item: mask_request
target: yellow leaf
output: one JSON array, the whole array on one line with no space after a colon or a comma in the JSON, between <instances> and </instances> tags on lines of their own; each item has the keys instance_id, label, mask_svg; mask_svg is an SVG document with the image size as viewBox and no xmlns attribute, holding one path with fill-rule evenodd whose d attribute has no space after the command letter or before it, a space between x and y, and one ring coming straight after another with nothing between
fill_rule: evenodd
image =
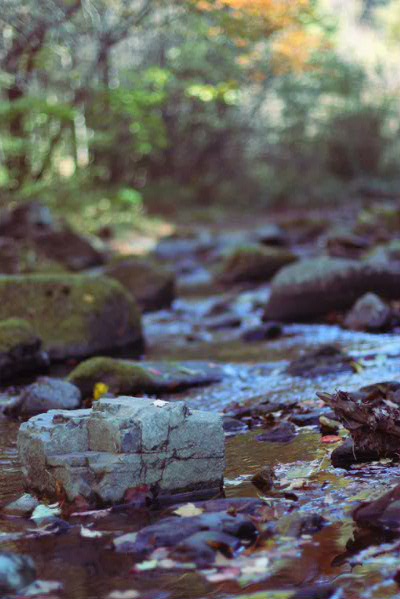
<instances>
[{"instance_id":1,"label":"yellow leaf","mask_svg":"<svg viewBox=\"0 0 400 599\"><path fill-rule=\"evenodd\" d=\"M98 400L106 394L109 390L109 386L103 383L99 382L94 385L93 394L93 400L96 401Z\"/></svg>"}]
</instances>

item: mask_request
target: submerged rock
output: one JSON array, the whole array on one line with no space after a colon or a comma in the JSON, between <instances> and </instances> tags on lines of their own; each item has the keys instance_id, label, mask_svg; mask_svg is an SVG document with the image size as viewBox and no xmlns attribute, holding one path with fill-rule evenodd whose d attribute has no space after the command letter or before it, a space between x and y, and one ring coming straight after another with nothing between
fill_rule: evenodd
<instances>
[{"instance_id":1,"label":"submerged rock","mask_svg":"<svg viewBox=\"0 0 400 599\"><path fill-rule=\"evenodd\" d=\"M5 596L21 592L32 583L33 583L36 577L36 572L33 560L27 556L2 552L0 555L0 592L1 596Z\"/></svg>"},{"instance_id":2,"label":"submerged rock","mask_svg":"<svg viewBox=\"0 0 400 599\"><path fill-rule=\"evenodd\" d=\"M75 385L63 380L46 377L41 377L34 383L25 388L19 397L18 402L14 403L12 407L12 413L24 416L39 414L52 410L74 410L80 407L81 401L81 394L79 390Z\"/></svg>"},{"instance_id":3,"label":"submerged rock","mask_svg":"<svg viewBox=\"0 0 400 599\"><path fill-rule=\"evenodd\" d=\"M249 342L259 342L263 341L276 339L280 337L283 333L283 328L281 324L276 322L268 322L264 324L247 330L243 332L242 337L243 341Z\"/></svg>"},{"instance_id":4,"label":"submerged rock","mask_svg":"<svg viewBox=\"0 0 400 599\"><path fill-rule=\"evenodd\" d=\"M332 311L349 309L358 298L368 292L373 292L388 298L400 298L400 269L387 263L360 262L346 259L322 257L303 260L298 263L286 267L273 279L270 299L265 308L265 318L269 320L274 319L287 321L304 320L321 317Z\"/></svg>"},{"instance_id":5,"label":"submerged rock","mask_svg":"<svg viewBox=\"0 0 400 599\"><path fill-rule=\"evenodd\" d=\"M355 456L359 453L366 456L371 455L375 458L388 457L398 457L400 444L400 382L384 382L360 388L357 392L349 392L339 391L333 394L323 393L318 394L334 411L337 418L350 433L354 444Z\"/></svg>"},{"instance_id":6,"label":"submerged rock","mask_svg":"<svg viewBox=\"0 0 400 599\"><path fill-rule=\"evenodd\" d=\"M117 282L106 278L97 278L81 275L23 275L0 277L0 319L17 318L25 319L30 323L37 334L43 341L43 349L48 352L51 359L63 359L73 356L86 356L98 352L130 346L138 349L142 344L142 335L140 315L134 302Z\"/></svg>"},{"instance_id":7,"label":"submerged rock","mask_svg":"<svg viewBox=\"0 0 400 599\"><path fill-rule=\"evenodd\" d=\"M257 440L266 442L275 443L288 443L294 440L296 433L296 427L292 423L286 422L277 425L270 430L258 436L257 435Z\"/></svg>"},{"instance_id":8,"label":"submerged rock","mask_svg":"<svg viewBox=\"0 0 400 599\"><path fill-rule=\"evenodd\" d=\"M209 363L197 362L140 362L102 357L85 360L69 374L68 380L79 387L84 395L88 395L92 393L95 384L100 382L106 384L111 392L117 394L156 393L174 392L197 386L206 385L218 382L222 379L223 371L221 367Z\"/></svg>"},{"instance_id":9,"label":"submerged rock","mask_svg":"<svg viewBox=\"0 0 400 599\"><path fill-rule=\"evenodd\" d=\"M257 245L250 245L234 249L232 253L226 257L219 278L224 283L259 282L267 281L279 270L283 267L293 262L298 258L288 250L271 247L265 247Z\"/></svg>"},{"instance_id":10,"label":"submerged rock","mask_svg":"<svg viewBox=\"0 0 400 599\"><path fill-rule=\"evenodd\" d=\"M361 297L354 305L346 317L344 323L347 328L354 330L373 332L380 332L386 330L390 327L392 316L392 312L389 306L374 293L368 293Z\"/></svg>"},{"instance_id":11,"label":"submerged rock","mask_svg":"<svg viewBox=\"0 0 400 599\"><path fill-rule=\"evenodd\" d=\"M234 515L224 512L213 512L185 518L169 517L140 530L133 542L128 537L124 543L124 536L114 541L117 551L131 553L139 557L144 557L159 547L163 547L174 550L172 554L176 559L186 561L195 561L199 566L214 562L218 549L226 547L231 550L231 554L245 544L253 543L257 537L257 529L250 517L238 513Z\"/></svg>"},{"instance_id":12,"label":"submerged rock","mask_svg":"<svg viewBox=\"0 0 400 599\"><path fill-rule=\"evenodd\" d=\"M175 297L175 279L172 273L165 268L148 259L138 258L127 258L109 266L105 270L106 275L120 282L136 300L142 310L146 312L159 310L170 306Z\"/></svg>"},{"instance_id":13,"label":"submerged rock","mask_svg":"<svg viewBox=\"0 0 400 599\"><path fill-rule=\"evenodd\" d=\"M190 410L185 403L124 397L110 399L101 399L94 404L93 410L53 411L37 416L22 424L18 436L18 447L24 473L31 488L49 496L55 496L56 490L62 487L68 500L72 501L80 496L92 501L111 503L121 502L128 490L144 485L150 486L154 493L175 493L200 489L221 489L225 464L222 419L216 414Z\"/></svg>"},{"instance_id":14,"label":"submerged rock","mask_svg":"<svg viewBox=\"0 0 400 599\"><path fill-rule=\"evenodd\" d=\"M330 374L334 374L342 372L354 372L354 359L339 348L331 345L324 345L317 348L292 361L286 369L286 372L292 376L309 377L313 377Z\"/></svg>"},{"instance_id":15,"label":"submerged rock","mask_svg":"<svg viewBox=\"0 0 400 599\"><path fill-rule=\"evenodd\" d=\"M42 372L46 370L49 364L49 360L48 356L42 349L42 341L35 333L30 324L25 320L15 318L11 318L0 322L0 382L8 381L20 375L36 372Z\"/></svg>"}]
</instances>

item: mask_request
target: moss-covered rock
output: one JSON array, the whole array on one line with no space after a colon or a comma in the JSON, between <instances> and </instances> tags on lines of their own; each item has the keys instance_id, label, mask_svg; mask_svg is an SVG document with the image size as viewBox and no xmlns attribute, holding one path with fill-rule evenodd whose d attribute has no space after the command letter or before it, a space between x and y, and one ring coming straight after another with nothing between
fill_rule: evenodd
<instances>
[{"instance_id":1,"label":"moss-covered rock","mask_svg":"<svg viewBox=\"0 0 400 599\"><path fill-rule=\"evenodd\" d=\"M103 277L96 278L82 275L71 275L36 275L0 276L0 320L15 317L27 320L42 340L44 349L54 359L62 359L73 356L82 357L101 351L113 350L128 346L139 348L142 343L141 319L136 304L116 281Z\"/></svg>"},{"instance_id":2,"label":"moss-covered rock","mask_svg":"<svg viewBox=\"0 0 400 599\"><path fill-rule=\"evenodd\" d=\"M41 350L42 343L41 339L36 335L32 327L27 321L16 318L12 318L0 322L0 382L8 381L20 375L32 372L43 372L47 367L49 362L47 354Z\"/></svg>"},{"instance_id":3,"label":"moss-covered rock","mask_svg":"<svg viewBox=\"0 0 400 599\"><path fill-rule=\"evenodd\" d=\"M224 283L255 282L260 282L267 281L277 272L283 267L295 261L297 257L291 252L284 249L272 247L265 247L257 245L249 245L239 247L232 251L225 259L219 274L219 279Z\"/></svg>"},{"instance_id":4,"label":"moss-covered rock","mask_svg":"<svg viewBox=\"0 0 400 599\"><path fill-rule=\"evenodd\" d=\"M215 365L203 362L185 362L181 363L163 362L140 362L102 357L95 357L83 362L70 373L68 380L79 388L85 397L90 395L97 383L102 383L108 386L110 392L117 394L163 393L183 390L194 386L205 385L220 381L223 375L221 368Z\"/></svg>"},{"instance_id":5,"label":"moss-covered rock","mask_svg":"<svg viewBox=\"0 0 400 599\"><path fill-rule=\"evenodd\" d=\"M349 309L357 299L368 292L373 292L386 298L393 299L400 298L400 269L386 263L376 263L336 258L321 257L305 260L282 269L273 280L270 298L266 305L264 319L269 320L283 320L287 321L304 320L320 317L332 311Z\"/></svg>"},{"instance_id":6,"label":"moss-covered rock","mask_svg":"<svg viewBox=\"0 0 400 599\"><path fill-rule=\"evenodd\" d=\"M169 307L175 297L175 280L172 273L152 260L139 258L129 258L120 260L109 266L105 269L105 274L119 281L136 300L143 311L152 311Z\"/></svg>"}]
</instances>

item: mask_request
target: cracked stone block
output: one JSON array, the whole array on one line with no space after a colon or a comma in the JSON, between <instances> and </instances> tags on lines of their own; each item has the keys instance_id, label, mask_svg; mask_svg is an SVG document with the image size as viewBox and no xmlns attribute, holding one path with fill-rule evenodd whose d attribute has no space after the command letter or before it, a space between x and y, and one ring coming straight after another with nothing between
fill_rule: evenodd
<instances>
[{"instance_id":1,"label":"cracked stone block","mask_svg":"<svg viewBox=\"0 0 400 599\"><path fill-rule=\"evenodd\" d=\"M201 489L213 489L222 487L225 462L224 433L221 417L217 414L190 410L184 402L171 402L128 397L111 398L104 398L95 403L92 410L51 411L32 418L21 426L18 438L18 446L25 476L31 487L49 495L54 495L57 483L62 485L68 498L72 500L79 496L105 503L115 503L123 499L128 489L147 484L158 492L176 493Z\"/></svg>"}]
</instances>

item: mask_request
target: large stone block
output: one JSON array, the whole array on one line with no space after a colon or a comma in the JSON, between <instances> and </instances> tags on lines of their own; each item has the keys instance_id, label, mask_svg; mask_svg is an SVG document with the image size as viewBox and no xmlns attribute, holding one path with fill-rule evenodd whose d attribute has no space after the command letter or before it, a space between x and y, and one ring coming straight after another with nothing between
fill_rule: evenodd
<instances>
[{"instance_id":1,"label":"large stone block","mask_svg":"<svg viewBox=\"0 0 400 599\"><path fill-rule=\"evenodd\" d=\"M80 496L106 503L114 503L122 500L128 489L147 484L158 492L173 493L200 489L217 488L222 485L225 462L224 436L221 416L215 414L190 410L184 402L171 402L128 397L121 397L97 401L92 410L52 411L35 417L21 425L18 440L19 452L29 486L51 496L55 493L56 485L61 483L70 501Z\"/></svg>"}]
</instances>

